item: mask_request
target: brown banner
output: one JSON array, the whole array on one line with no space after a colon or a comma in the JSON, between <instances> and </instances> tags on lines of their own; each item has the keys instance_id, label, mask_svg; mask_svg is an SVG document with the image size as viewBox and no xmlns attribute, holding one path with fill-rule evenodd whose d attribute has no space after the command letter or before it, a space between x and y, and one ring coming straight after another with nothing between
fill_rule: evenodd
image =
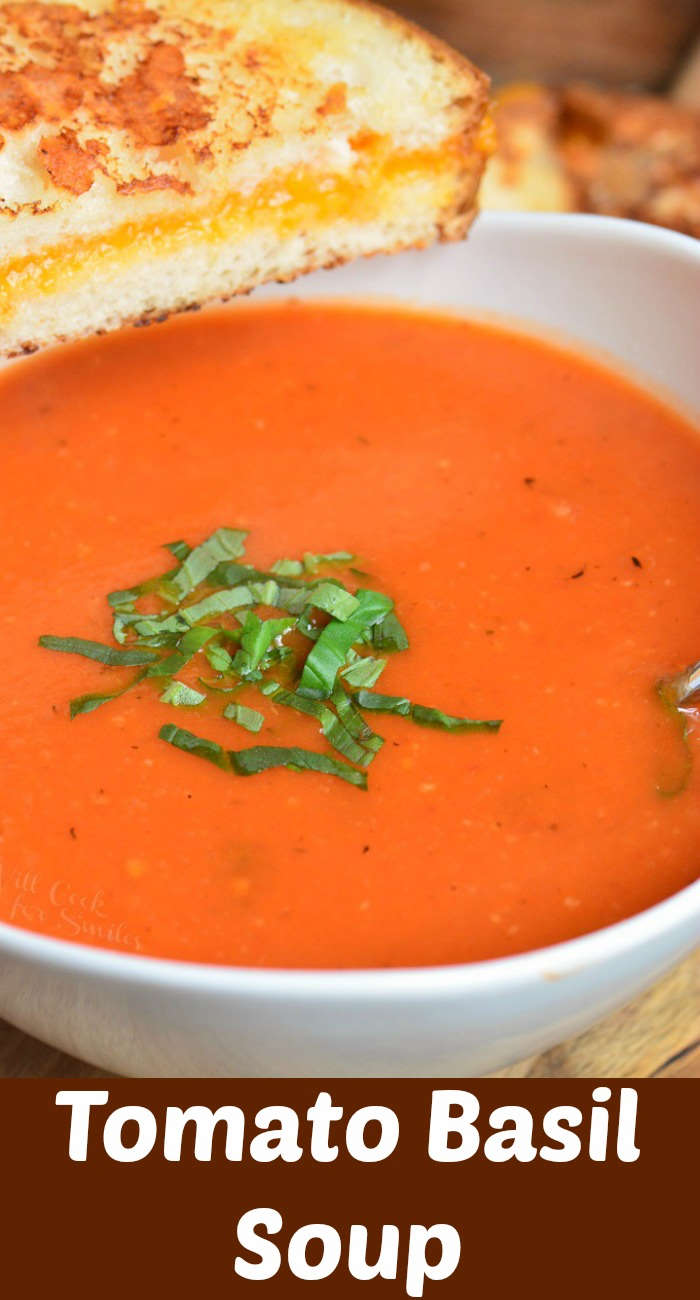
<instances>
[{"instance_id":1,"label":"brown banner","mask_svg":"<svg viewBox=\"0 0 700 1300\"><path fill-rule=\"evenodd\" d=\"M679 1294L690 1284L697 1229L698 1084L614 1081L133 1080L0 1081L0 1134L3 1180L3 1287L5 1294L119 1297L255 1295L345 1297L379 1288L396 1296L500 1296L530 1286L547 1295Z\"/></svg>"}]
</instances>

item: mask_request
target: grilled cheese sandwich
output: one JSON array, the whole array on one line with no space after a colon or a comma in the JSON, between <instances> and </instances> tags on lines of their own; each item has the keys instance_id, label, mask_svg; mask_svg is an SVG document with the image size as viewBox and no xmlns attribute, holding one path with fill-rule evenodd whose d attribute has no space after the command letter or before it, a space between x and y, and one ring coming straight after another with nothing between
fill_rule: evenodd
<instances>
[{"instance_id":1,"label":"grilled cheese sandwich","mask_svg":"<svg viewBox=\"0 0 700 1300\"><path fill-rule=\"evenodd\" d=\"M19 0L0 6L0 352L9 355L57 341L149 319L362 255L462 237L474 215L476 193L488 150L487 81L468 61L394 15L365 3L335 0L82 0L80 4Z\"/></svg>"}]
</instances>

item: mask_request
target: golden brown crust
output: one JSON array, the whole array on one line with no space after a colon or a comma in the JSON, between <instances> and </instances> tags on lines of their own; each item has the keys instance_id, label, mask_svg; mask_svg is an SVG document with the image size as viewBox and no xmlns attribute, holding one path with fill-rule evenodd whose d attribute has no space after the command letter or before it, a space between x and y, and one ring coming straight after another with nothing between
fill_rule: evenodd
<instances>
[{"instance_id":1,"label":"golden brown crust","mask_svg":"<svg viewBox=\"0 0 700 1300\"><path fill-rule=\"evenodd\" d=\"M525 84L505 88L499 95L495 115L498 137L496 162L485 188L492 206L523 207L537 206L538 196L545 196L541 206L560 211L579 210L642 220L700 237L700 114L658 97L606 91L582 84L556 90L542 86Z\"/></svg>"},{"instance_id":2,"label":"golden brown crust","mask_svg":"<svg viewBox=\"0 0 700 1300\"><path fill-rule=\"evenodd\" d=\"M77 195L84 193L92 186L95 168L101 155L106 152L105 147L99 140L88 140L83 148L79 143L76 134L69 128L64 128L56 135L42 137L39 144L39 152L48 173L55 185Z\"/></svg>"},{"instance_id":3,"label":"golden brown crust","mask_svg":"<svg viewBox=\"0 0 700 1300\"><path fill-rule=\"evenodd\" d=\"M214 23L197 18L197 4L178 6L151 0L117 0L109 7L86 0L84 5L47 3L36 0L5 0L0 6L0 136L39 124L72 132L72 151L77 168L78 150L87 151L87 140L98 138L104 146L100 171L113 181L120 194L132 193L152 176L160 174L154 152L181 146L171 174L191 186L190 170L204 160L249 147L272 132L271 121L279 106L279 85L286 80L303 96L313 93L314 77L304 73L304 59L275 39L251 41L242 48L234 28L226 26L227 7L223 3ZM465 129L468 133L478 125L488 94L488 79L462 56L396 14L366 0L345 0L347 7L374 14L384 27L402 36L417 36L436 64L451 70L457 83L468 76L470 92L458 106L465 108ZM210 88L204 86L196 69L208 67L207 50L214 51L235 90L225 136ZM323 93L316 108L320 119L346 110L347 86L339 80ZM60 190L64 171L60 163L46 174ZM74 172L68 171L68 192L76 194ZM85 159L81 180L88 178L88 163Z\"/></svg>"},{"instance_id":4,"label":"golden brown crust","mask_svg":"<svg viewBox=\"0 0 700 1300\"><path fill-rule=\"evenodd\" d=\"M590 211L633 218L673 227L684 233L700 236L700 114L656 97L600 91L592 87L575 85L562 91L560 109L560 146L563 162L578 190L580 206Z\"/></svg>"}]
</instances>

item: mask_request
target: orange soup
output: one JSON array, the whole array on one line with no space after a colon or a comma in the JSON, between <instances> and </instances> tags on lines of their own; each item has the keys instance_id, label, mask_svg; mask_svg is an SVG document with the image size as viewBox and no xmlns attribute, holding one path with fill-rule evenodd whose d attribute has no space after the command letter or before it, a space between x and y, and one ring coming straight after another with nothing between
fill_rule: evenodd
<instances>
[{"instance_id":1,"label":"orange soup","mask_svg":"<svg viewBox=\"0 0 700 1300\"><path fill-rule=\"evenodd\" d=\"M0 533L0 654L2 658L0 918L22 928L126 951L218 963L304 967L370 967L459 962L508 954L581 934L650 905L694 879L700 850L700 769L690 718L687 738L655 692L657 682L700 656L700 443L680 416L599 365L534 339L466 321L397 311L289 303L204 314L63 349L10 366L2 375L3 527ZM218 537L208 570L200 544ZM160 586L132 587L167 572Z\"/></svg>"}]
</instances>

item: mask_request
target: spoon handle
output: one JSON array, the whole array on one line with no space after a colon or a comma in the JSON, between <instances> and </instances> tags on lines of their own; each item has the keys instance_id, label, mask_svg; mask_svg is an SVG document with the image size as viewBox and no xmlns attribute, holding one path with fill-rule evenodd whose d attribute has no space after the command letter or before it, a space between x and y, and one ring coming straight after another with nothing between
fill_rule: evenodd
<instances>
[{"instance_id":1,"label":"spoon handle","mask_svg":"<svg viewBox=\"0 0 700 1300\"><path fill-rule=\"evenodd\" d=\"M678 704L683 704L700 690L700 660L676 677L671 684Z\"/></svg>"}]
</instances>

